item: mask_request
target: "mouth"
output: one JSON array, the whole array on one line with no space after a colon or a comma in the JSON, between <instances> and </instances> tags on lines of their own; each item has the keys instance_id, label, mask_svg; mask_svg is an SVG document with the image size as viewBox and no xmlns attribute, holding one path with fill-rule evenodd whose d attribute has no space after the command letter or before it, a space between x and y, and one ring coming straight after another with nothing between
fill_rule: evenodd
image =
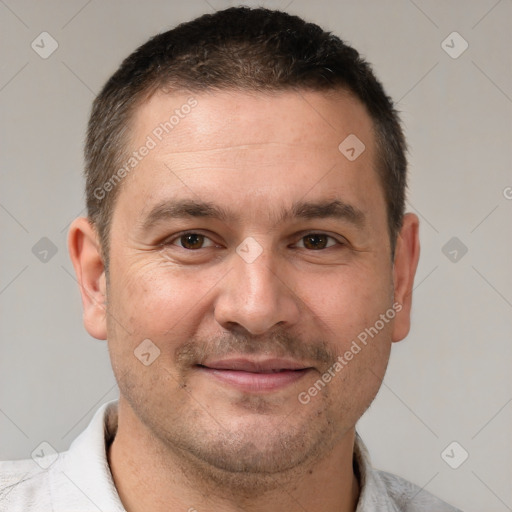
<instances>
[{"instance_id":1,"label":"mouth","mask_svg":"<svg viewBox=\"0 0 512 512\"><path fill-rule=\"evenodd\" d=\"M296 361L283 359L253 359L237 358L212 361L207 361L203 364L196 365L196 368L204 374L224 384L246 392L269 392L284 388L301 379L314 369Z\"/></svg>"}]
</instances>

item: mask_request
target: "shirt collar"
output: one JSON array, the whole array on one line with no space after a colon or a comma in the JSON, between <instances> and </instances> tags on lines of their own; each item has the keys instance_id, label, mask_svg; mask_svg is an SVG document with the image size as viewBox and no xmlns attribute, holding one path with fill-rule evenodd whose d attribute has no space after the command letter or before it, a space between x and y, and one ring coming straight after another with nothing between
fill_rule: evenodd
<instances>
[{"instance_id":1,"label":"shirt collar","mask_svg":"<svg viewBox=\"0 0 512 512\"><path fill-rule=\"evenodd\" d=\"M380 511L393 512L400 512L395 503L390 497L386 486L380 477L378 472L372 467L370 456L367 448L359 434L356 432L355 439L353 460L354 470L359 481L360 493L358 504L355 512L376 512Z\"/></svg>"},{"instance_id":2,"label":"shirt collar","mask_svg":"<svg viewBox=\"0 0 512 512\"><path fill-rule=\"evenodd\" d=\"M113 480L107 458L107 449L109 444L115 436L117 429L117 399L103 405L98 409L87 428L73 442L68 451L63 454L60 463L60 468L64 477L56 478L50 482L54 499L54 512L69 512L69 502L67 493L63 493L61 487L63 482L80 498L80 502L87 504L87 509L114 512L126 512L122 504Z\"/></svg>"}]
</instances>

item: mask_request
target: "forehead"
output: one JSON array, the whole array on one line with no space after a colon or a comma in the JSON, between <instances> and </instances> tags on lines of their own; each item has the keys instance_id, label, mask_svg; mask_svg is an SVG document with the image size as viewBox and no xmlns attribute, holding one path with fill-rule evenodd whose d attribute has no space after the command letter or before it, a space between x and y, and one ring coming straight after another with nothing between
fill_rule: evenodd
<instances>
[{"instance_id":1,"label":"forehead","mask_svg":"<svg viewBox=\"0 0 512 512\"><path fill-rule=\"evenodd\" d=\"M333 140L342 140L343 136L357 133L373 151L373 126L370 118L361 102L350 93L343 90L321 92L317 91L297 91L287 90L267 92L225 90L196 93L182 91L170 92L159 91L137 109L133 117L130 131L132 144L142 143L144 137L149 135L161 146L170 150L174 148L182 150L212 149L229 145L234 148L237 142L242 144L289 143L298 143L306 148L311 145L337 151L337 144L332 148Z\"/></svg>"},{"instance_id":2,"label":"forehead","mask_svg":"<svg viewBox=\"0 0 512 512\"><path fill-rule=\"evenodd\" d=\"M348 92L281 91L270 93L235 91L216 91L197 94L184 92L157 93L137 109L131 122L128 153L137 152L139 160L123 186L120 195L130 202L131 210L147 211L150 206L171 196L178 195L210 200L213 195L226 206L234 207L233 198L235 193L247 213L269 211L272 205L281 210L284 203L301 200L306 196L330 196L331 200L341 193L356 202L362 211L375 205L375 194L382 196L375 169L376 153L372 122L363 105ZM353 160L354 152L359 153L363 147L362 153Z\"/></svg>"}]
</instances>

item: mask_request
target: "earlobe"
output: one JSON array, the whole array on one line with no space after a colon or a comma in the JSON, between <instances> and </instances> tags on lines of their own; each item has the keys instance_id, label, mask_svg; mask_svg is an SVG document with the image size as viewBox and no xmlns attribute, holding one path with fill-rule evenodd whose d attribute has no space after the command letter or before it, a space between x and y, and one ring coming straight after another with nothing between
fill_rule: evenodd
<instances>
[{"instance_id":1,"label":"earlobe","mask_svg":"<svg viewBox=\"0 0 512 512\"><path fill-rule=\"evenodd\" d=\"M80 217L74 220L70 228L68 236L68 249L80 288L83 308L83 317L84 325L89 334L95 338L103 340L107 339L106 316L106 279L103 259L101 253L101 248L96 229L87 218Z\"/></svg>"},{"instance_id":2,"label":"earlobe","mask_svg":"<svg viewBox=\"0 0 512 512\"><path fill-rule=\"evenodd\" d=\"M400 341L406 337L410 329L410 319L412 303L412 293L415 275L419 259L420 250L419 235L419 219L415 214L407 213L404 217L402 227L397 240L393 270L394 288L394 302L399 304L401 307L400 311L396 315L392 333L392 341L396 342Z\"/></svg>"}]
</instances>

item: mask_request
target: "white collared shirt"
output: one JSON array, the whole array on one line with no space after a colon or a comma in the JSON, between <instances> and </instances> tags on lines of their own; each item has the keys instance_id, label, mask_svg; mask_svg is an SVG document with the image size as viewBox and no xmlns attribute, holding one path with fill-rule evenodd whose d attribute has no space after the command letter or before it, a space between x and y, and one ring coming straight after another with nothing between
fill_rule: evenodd
<instances>
[{"instance_id":1,"label":"white collared shirt","mask_svg":"<svg viewBox=\"0 0 512 512\"><path fill-rule=\"evenodd\" d=\"M73 442L67 452L44 455L44 448L30 460L0 462L0 512L126 512L121 502L112 478L106 455L106 447L114 438L117 428L117 401L112 401L100 407L88 426ZM368 452L361 438L356 434L354 461L360 479L360 495L356 512L461 512L419 487L397 476L372 468Z\"/></svg>"}]
</instances>

